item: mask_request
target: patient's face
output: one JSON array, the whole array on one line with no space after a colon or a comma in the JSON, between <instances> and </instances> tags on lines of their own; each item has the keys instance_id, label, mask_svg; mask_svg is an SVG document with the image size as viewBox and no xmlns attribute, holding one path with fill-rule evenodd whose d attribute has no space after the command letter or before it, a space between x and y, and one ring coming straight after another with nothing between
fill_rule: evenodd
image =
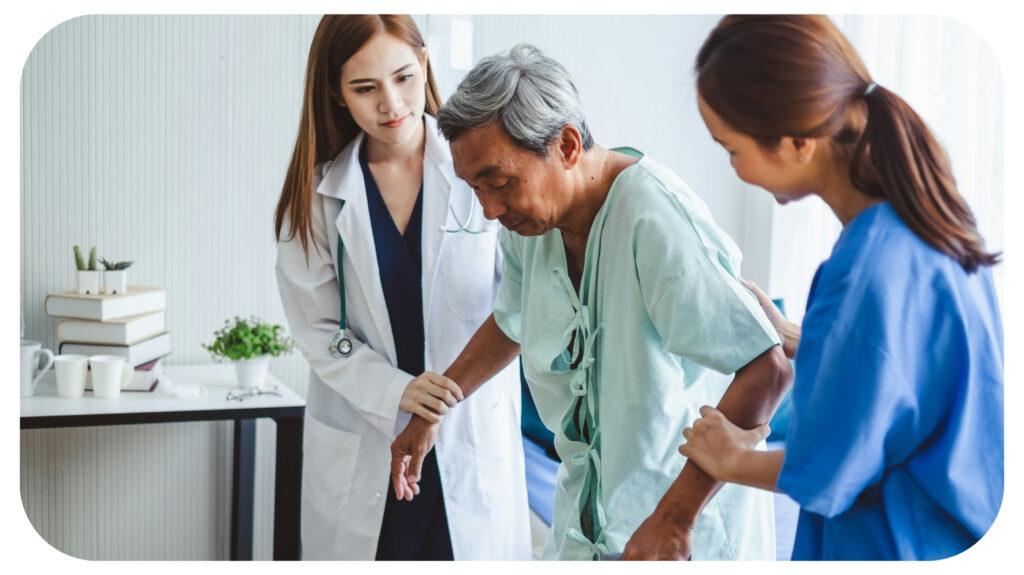
<instances>
[{"instance_id":1,"label":"patient's face","mask_svg":"<svg viewBox=\"0 0 1024 575\"><path fill-rule=\"evenodd\" d=\"M469 184L476 194L488 219L496 219L506 228L523 236L540 235L556 227L565 214L567 177L566 170L552 152L544 159L531 151L518 147L497 122L487 127L464 132L450 143L455 173Z\"/></svg>"}]
</instances>

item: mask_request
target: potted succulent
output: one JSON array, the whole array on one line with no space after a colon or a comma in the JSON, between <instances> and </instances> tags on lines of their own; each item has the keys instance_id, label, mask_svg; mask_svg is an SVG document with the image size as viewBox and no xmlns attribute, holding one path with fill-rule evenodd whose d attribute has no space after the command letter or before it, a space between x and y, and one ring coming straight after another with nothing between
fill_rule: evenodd
<instances>
[{"instance_id":1,"label":"potted succulent","mask_svg":"<svg viewBox=\"0 0 1024 575\"><path fill-rule=\"evenodd\" d=\"M237 316L232 320L225 320L225 325L214 334L215 338L211 344L201 344L218 361L226 358L234 363L239 386L243 388L258 387L264 383L270 358L290 353L294 348L294 341L285 335L284 330L280 325L267 323L253 316L247 320Z\"/></svg>"},{"instance_id":2,"label":"potted succulent","mask_svg":"<svg viewBox=\"0 0 1024 575\"><path fill-rule=\"evenodd\" d=\"M127 290L127 270L133 262L127 261L112 263L103 258L100 258L100 262L104 267L103 276L103 292L109 294L125 293Z\"/></svg>"},{"instance_id":3,"label":"potted succulent","mask_svg":"<svg viewBox=\"0 0 1024 575\"><path fill-rule=\"evenodd\" d=\"M96 268L97 260L96 249L94 245L90 250L88 265L84 260L82 254L78 245L74 245L73 248L75 259L76 267L78 271L78 293L83 294L96 294L100 292L100 271Z\"/></svg>"}]
</instances>

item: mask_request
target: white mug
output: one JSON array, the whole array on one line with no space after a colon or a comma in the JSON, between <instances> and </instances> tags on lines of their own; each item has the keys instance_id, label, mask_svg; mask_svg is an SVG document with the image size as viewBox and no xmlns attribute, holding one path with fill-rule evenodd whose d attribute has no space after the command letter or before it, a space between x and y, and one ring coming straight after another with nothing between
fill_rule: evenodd
<instances>
[{"instance_id":1,"label":"white mug","mask_svg":"<svg viewBox=\"0 0 1024 575\"><path fill-rule=\"evenodd\" d=\"M111 355L97 355L88 357L91 373L93 393L95 397L110 399L118 398L121 388L129 383L134 370L132 366L127 364L123 357Z\"/></svg>"},{"instance_id":2,"label":"white mug","mask_svg":"<svg viewBox=\"0 0 1024 575\"><path fill-rule=\"evenodd\" d=\"M28 397L34 395L34 391L38 382L54 363L54 354L50 350L42 348L42 342L22 339L21 344L21 370L20 391L21 397ZM45 365L41 367L38 363L41 355L47 358Z\"/></svg>"},{"instance_id":3,"label":"white mug","mask_svg":"<svg viewBox=\"0 0 1024 575\"><path fill-rule=\"evenodd\" d=\"M66 354L55 356L55 366L57 389L58 396L62 397L77 398L83 396L87 375L88 357L83 355Z\"/></svg>"}]
</instances>

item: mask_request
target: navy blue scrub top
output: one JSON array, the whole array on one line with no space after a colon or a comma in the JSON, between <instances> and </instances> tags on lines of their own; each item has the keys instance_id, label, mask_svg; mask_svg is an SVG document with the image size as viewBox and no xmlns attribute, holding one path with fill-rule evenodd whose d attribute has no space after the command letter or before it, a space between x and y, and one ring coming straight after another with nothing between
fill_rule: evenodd
<instances>
[{"instance_id":1,"label":"navy blue scrub top","mask_svg":"<svg viewBox=\"0 0 1024 575\"><path fill-rule=\"evenodd\" d=\"M421 257L422 203L423 190L422 185L404 235L398 230L369 168L364 147L360 151L359 159L365 182L368 205L381 282L396 348L398 369L417 375L424 371L424 328L422 300Z\"/></svg>"}]
</instances>

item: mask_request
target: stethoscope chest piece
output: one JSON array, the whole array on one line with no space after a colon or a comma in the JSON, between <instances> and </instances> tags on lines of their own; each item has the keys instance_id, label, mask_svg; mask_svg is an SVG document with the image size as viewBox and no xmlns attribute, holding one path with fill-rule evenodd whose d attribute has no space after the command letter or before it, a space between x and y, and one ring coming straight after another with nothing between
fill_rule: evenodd
<instances>
[{"instance_id":1,"label":"stethoscope chest piece","mask_svg":"<svg viewBox=\"0 0 1024 575\"><path fill-rule=\"evenodd\" d=\"M329 350L333 357L341 357L349 355L352 350L352 345L350 340L345 335L344 330L339 330L332 338L329 345Z\"/></svg>"}]
</instances>

